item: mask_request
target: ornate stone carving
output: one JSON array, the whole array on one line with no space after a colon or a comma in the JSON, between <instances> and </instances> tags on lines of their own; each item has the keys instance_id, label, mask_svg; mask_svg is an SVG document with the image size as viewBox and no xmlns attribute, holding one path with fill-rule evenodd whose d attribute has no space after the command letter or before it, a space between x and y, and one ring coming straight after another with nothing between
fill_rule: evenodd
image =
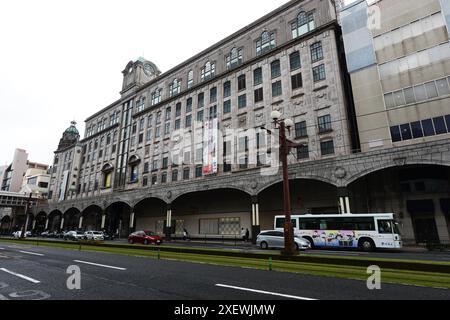
<instances>
[{"instance_id":1,"label":"ornate stone carving","mask_svg":"<svg viewBox=\"0 0 450 320\"><path fill-rule=\"evenodd\" d=\"M345 178L347 174L346 170L342 167L337 167L334 174L336 178L340 179L344 179Z\"/></svg>"},{"instance_id":2,"label":"ornate stone carving","mask_svg":"<svg viewBox=\"0 0 450 320\"><path fill-rule=\"evenodd\" d=\"M407 162L407 158L405 157L401 157L403 158L397 158L393 159L394 164L397 166L405 166Z\"/></svg>"}]
</instances>

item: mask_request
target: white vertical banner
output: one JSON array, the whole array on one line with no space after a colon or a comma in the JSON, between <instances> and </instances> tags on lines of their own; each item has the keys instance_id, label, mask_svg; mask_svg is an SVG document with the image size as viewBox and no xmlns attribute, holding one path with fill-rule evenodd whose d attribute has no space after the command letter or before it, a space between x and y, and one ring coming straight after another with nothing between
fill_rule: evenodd
<instances>
[{"instance_id":1,"label":"white vertical banner","mask_svg":"<svg viewBox=\"0 0 450 320\"><path fill-rule=\"evenodd\" d=\"M218 119L214 119L205 122L205 126L203 140L203 174L205 175L216 174L218 170Z\"/></svg>"},{"instance_id":2,"label":"white vertical banner","mask_svg":"<svg viewBox=\"0 0 450 320\"><path fill-rule=\"evenodd\" d=\"M65 199L67 186L70 172L69 170L68 170L64 172L63 177L63 181L61 185L60 193L59 197L59 201L64 201Z\"/></svg>"}]
</instances>

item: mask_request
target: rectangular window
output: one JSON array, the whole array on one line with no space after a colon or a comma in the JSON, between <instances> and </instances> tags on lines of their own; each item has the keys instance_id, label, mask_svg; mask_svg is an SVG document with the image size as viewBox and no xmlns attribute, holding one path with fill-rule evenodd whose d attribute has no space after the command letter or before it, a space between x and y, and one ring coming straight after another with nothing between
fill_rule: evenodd
<instances>
[{"instance_id":1,"label":"rectangular window","mask_svg":"<svg viewBox=\"0 0 450 320\"><path fill-rule=\"evenodd\" d=\"M448 131L450 134L450 115L446 115L445 117Z\"/></svg>"},{"instance_id":2,"label":"rectangular window","mask_svg":"<svg viewBox=\"0 0 450 320\"><path fill-rule=\"evenodd\" d=\"M198 108L203 108L204 106L204 93L200 93L198 96Z\"/></svg>"},{"instance_id":3,"label":"rectangular window","mask_svg":"<svg viewBox=\"0 0 450 320\"><path fill-rule=\"evenodd\" d=\"M406 104L408 104L415 103L415 99L414 92L412 87L411 87L403 90L404 96L405 96L405 100Z\"/></svg>"},{"instance_id":4,"label":"rectangular window","mask_svg":"<svg viewBox=\"0 0 450 320\"><path fill-rule=\"evenodd\" d=\"M433 81L425 84L425 88L427 93L427 97L430 99L438 97L438 91L436 87L436 83Z\"/></svg>"},{"instance_id":5,"label":"rectangular window","mask_svg":"<svg viewBox=\"0 0 450 320\"><path fill-rule=\"evenodd\" d=\"M271 75L272 79L275 78L279 77L281 74L281 69L280 60L276 60L271 63Z\"/></svg>"},{"instance_id":6,"label":"rectangular window","mask_svg":"<svg viewBox=\"0 0 450 320\"><path fill-rule=\"evenodd\" d=\"M173 110L169 107L170 108L167 108L165 113L166 117L165 116L166 121L167 121L171 119L171 110Z\"/></svg>"},{"instance_id":7,"label":"rectangular window","mask_svg":"<svg viewBox=\"0 0 450 320\"><path fill-rule=\"evenodd\" d=\"M202 177L203 175L202 169L203 169L202 165L198 165L197 167L196 165L195 172L195 177L198 178Z\"/></svg>"},{"instance_id":8,"label":"rectangular window","mask_svg":"<svg viewBox=\"0 0 450 320\"><path fill-rule=\"evenodd\" d=\"M224 83L223 88L223 92L224 98L231 96L231 83L232 82L228 81Z\"/></svg>"},{"instance_id":9,"label":"rectangular window","mask_svg":"<svg viewBox=\"0 0 450 320\"><path fill-rule=\"evenodd\" d=\"M178 172L179 171L175 170L173 171L172 172L172 182L177 182L178 180Z\"/></svg>"},{"instance_id":10,"label":"rectangular window","mask_svg":"<svg viewBox=\"0 0 450 320\"><path fill-rule=\"evenodd\" d=\"M332 128L331 115L326 115L318 118L319 133L326 133L332 131Z\"/></svg>"},{"instance_id":11,"label":"rectangular window","mask_svg":"<svg viewBox=\"0 0 450 320\"><path fill-rule=\"evenodd\" d=\"M190 113L192 112L193 100L192 98L188 98L186 104L186 114Z\"/></svg>"},{"instance_id":12,"label":"rectangular window","mask_svg":"<svg viewBox=\"0 0 450 320\"><path fill-rule=\"evenodd\" d=\"M217 87L212 87L214 88L210 89L210 103L215 103L217 100Z\"/></svg>"},{"instance_id":13,"label":"rectangular window","mask_svg":"<svg viewBox=\"0 0 450 320\"><path fill-rule=\"evenodd\" d=\"M186 115L185 123L185 127L188 128L192 126L192 115L188 115L187 117Z\"/></svg>"},{"instance_id":14,"label":"rectangular window","mask_svg":"<svg viewBox=\"0 0 450 320\"><path fill-rule=\"evenodd\" d=\"M154 185L158 184L157 183L157 175L153 175L155 176L152 176L152 180L151 184Z\"/></svg>"},{"instance_id":15,"label":"rectangular window","mask_svg":"<svg viewBox=\"0 0 450 320\"><path fill-rule=\"evenodd\" d=\"M393 95L392 93L387 93L389 94L385 94L384 96L386 107L387 109L394 108L395 106L395 104L394 100Z\"/></svg>"},{"instance_id":16,"label":"rectangular window","mask_svg":"<svg viewBox=\"0 0 450 320\"><path fill-rule=\"evenodd\" d=\"M282 85L281 80L273 83L272 84L272 97L277 97L282 95Z\"/></svg>"},{"instance_id":17,"label":"rectangular window","mask_svg":"<svg viewBox=\"0 0 450 320\"><path fill-rule=\"evenodd\" d=\"M313 76L314 82L316 82L321 81L326 79L325 66L324 64L318 66L313 68Z\"/></svg>"},{"instance_id":18,"label":"rectangular window","mask_svg":"<svg viewBox=\"0 0 450 320\"><path fill-rule=\"evenodd\" d=\"M167 173L164 172L161 176L161 184L163 184L167 183Z\"/></svg>"},{"instance_id":19,"label":"rectangular window","mask_svg":"<svg viewBox=\"0 0 450 320\"><path fill-rule=\"evenodd\" d=\"M307 129L307 125L306 121L302 121L302 122L295 123L295 136L296 138L300 138L307 137L308 136Z\"/></svg>"},{"instance_id":20,"label":"rectangular window","mask_svg":"<svg viewBox=\"0 0 450 320\"><path fill-rule=\"evenodd\" d=\"M190 178L190 170L189 168L185 168L183 171L183 180L189 180Z\"/></svg>"},{"instance_id":21,"label":"rectangular window","mask_svg":"<svg viewBox=\"0 0 450 320\"><path fill-rule=\"evenodd\" d=\"M212 106L214 107L210 107L209 110L209 119L211 120L217 118L217 106Z\"/></svg>"},{"instance_id":22,"label":"rectangular window","mask_svg":"<svg viewBox=\"0 0 450 320\"><path fill-rule=\"evenodd\" d=\"M401 125L400 127L402 138L403 141L407 140L411 140L412 138L412 134L411 129L409 124L403 124L405 125Z\"/></svg>"},{"instance_id":23,"label":"rectangular window","mask_svg":"<svg viewBox=\"0 0 450 320\"><path fill-rule=\"evenodd\" d=\"M302 88L303 84L302 81L302 75L303 74L299 73L298 74L291 76L291 80L292 90L296 90L297 89Z\"/></svg>"},{"instance_id":24,"label":"rectangular window","mask_svg":"<svg viewBox=\"0 0 450 320\"><path fill-rule=\"evenodd\" d=\"M450 90L449 85L447 79L448 78L444 78L444 79L437 80L436 82L438 89L439 95L441 96L445 95L449 95L450 94Z\"/></svg>"},{"instance_id":25,"label":"rectangular window","mask_svg":"<svg viewBox=\"0 0 450 320\"><path fill-rule=\"evenodd\" d=\"M421 121L422 123L423 130L424 134L424 136L428 137L429 136L433 136L435 135L435 131L433 125L433 123L431 119L429 119Z\"/></svg>"},{"instance_id":26,"label":"rectangular window","mask_svg":"<svg viewBox=\"0 0 450 320\"><path fill-rule=\"evenodd\" d=\"M311 49L311 57L312 63L316 62L323 59L323 53L322 44L320 41L315 43L310 47Z\"/></svg>"},{"instance_id":27,"label":"rectangular window","mask_svg":"<svg viewBox=\"0 0 450 320\"><path fill-rule=\"evenodd\" d=\"M447 130L444 117L436 117L438 118L434 118L433 121L435 129L435 131L437 135L442 134L446 134L447 132Z\"/></svg>"},{"instance_id":28,"label":"rectangular window","mask_svg":"<svg viewBox=\"0 0 450 320\"><path fill-rule=\"evenodd\" d=\"M297 147L297 158L298 160L307 159L309 158L309 149L308 145L304 145Z\"/></svg>"},{"instance_id":29,"label":"rectangular window","mask_svg":"<svg viewBox=\"0 0 450 320\"><path fill-rule=\"evenodd\" d=\"M262 68L258 68L254 70L254 84L255 86L260 84L264 81L263 80Z\"/></svg>"},{"instance_id":30,"label":"rectangular window","mask_svg":"<svg viewBox=\"0 0 450 320\"><path fill-rule=\"evenodd\" d=\"M224 101L223 109L223 113L226 114L231 112L231 100L226 100L228 101Z\"/></svg>"},{"instance_id":31,"label":"rectangular window","mask_svg":"<svg viewBox=\"0 0 450 320\"><path fill-rule=\"evenodd\" d=\"M394 97L394 101L396 106L400 106L405 105L405 99L403 94L403 90L400 90L393 93Z\"/></svg>"},{"instance_id":32,"label":"rectangular window","mask_svg":"<svg viewBox=\"0 0 450 320\"><path fill-rule=\"evenodd\" d=\"M420 121L416 122L411 123L411 127L412 133L414 139L421 138L424 136L421 123Z\"/></svg>"},{"instance_id":33,"label":"rectangular window","mask_svg":"<svg viewBox=\"0 0 450 320\"><path fill-rule=\"evenodd\" d=\"M255 103L262 102L263 100L263 88L259 88L254 91L254 99Z\"/></svg>"},{"instance_id":34,"label":"rectangular window","mask_svg":"<svg viewBox=\"0 0 450 320\"><path fill-rule=\"evenodd\" d=\"M245 108L247 105L247 97L245 94L238 97L238 106L239 110L241 108Z\"/></svg>"},{"instance_id":35,"label":"rectangular window","mask_svg":"<svg viewBox=\"0 0 450 320\"><path fill-rule=\"evenodd\" d=\"M328 141L321 142L321 153L323 156L330 155L335 153L334 148L334 141L332 140Z\"/></svg>"},{"instance_id":36,"label":"rectangular window","mask_svg":"<svg viewBox=\"0 0 450 320\"><path fill-rule=\"evenodd\" d=\"M164 130L164 134L167 135L170 133L170 123L166 123L165 126Z\"/></svg>"},{"instance_id":37,"label":"rectangular window","mask_svg":"<svg viewBox=\"0 0 450 320\"><path fill-rule=\"evenodd\" d=\"M246 76L244 75L242 75L238 77L238 91L241 91L246 89Z\"/></svg>"},{"instance_id":38,"label":"rectangular window","mask_svg":"<svg viewBox=\"0 0 450 320\"><path fill-rule=\"evenodd\" d=\"M181 108L181 103L177 103L176 108L175 118L176 117L180 117L181 115L181 110L182 106Z\"/></svg>"},{"instance_id":39,"label":"rectangular window","mask_svg":"<svg viewBox=\"0 0 450 320\"><path fill-rule=\"evenodd\" d=\"M203 122L204 120L204 112L205 111L201 110L197 112L197 122Z\"/></svg>"},{"instance_id":40,"label":"rectangular window","mask_svg":"<svg viewBox=\"0 0 450 320\"><path fill-rule=\"evenodd\" d=\"M424 85L414 86L414 91L417 103L418 102L425 101L427 98L426 90Z\"/></svg>"},{"instance_id":41,"label":"rectangular window","mask_svg":"<svg viewBox=\"0 0 450 320\"><path fill-rule=\"evenodd\" d=\"M389 130L391 130L391 134L392 140L395 144L395 142L399 142L401 141L401 137L400 128L399 126L394 126Z\"/></svg>"},{"instance_id":42,"label":"rectangular window","mask_svg":"<svg viewBox=\"0 0 450 320\"><path fill-rule=\"evenodd\" d=\"M301 60L299 51L296 51L289 55L291 56L289 57L290 63L290 67L291 71L296 70L300 68L301 68Z\"/></svg>"},{"instance_id":43,"label":"rectangular window","mask_svg":"<svg viewBox=\"0 0 450 320\"><path fill-rule=\"evenodd\" d=\"M164 170L168 168L169 164L169 159L170 158L167 157L163 158L162 170L163 168Z\"/></svg>"}]
</instances>

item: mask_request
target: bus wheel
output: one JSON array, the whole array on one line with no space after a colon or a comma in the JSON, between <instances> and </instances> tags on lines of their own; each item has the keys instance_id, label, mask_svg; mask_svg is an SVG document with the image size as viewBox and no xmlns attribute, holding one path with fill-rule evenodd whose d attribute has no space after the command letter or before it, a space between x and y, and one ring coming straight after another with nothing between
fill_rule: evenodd
<instances>
[{"instance_id":1,"label":"bus wheel","mask_svg":"<svg viewBox=\"0 0 450 320\"><path fill-rule=\"evenodd\" d=\"M359 248L364 251L366 252L370 252L374 251L375 247L374 241L368 238L364 238L366 239L361 239L359 243Z\"/></svg>"}]
</instances>

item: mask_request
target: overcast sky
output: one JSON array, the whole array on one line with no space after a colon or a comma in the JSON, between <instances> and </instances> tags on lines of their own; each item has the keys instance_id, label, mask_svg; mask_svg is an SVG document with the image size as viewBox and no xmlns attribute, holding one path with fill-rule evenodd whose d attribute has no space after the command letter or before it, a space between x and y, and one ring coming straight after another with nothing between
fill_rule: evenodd
<instances>
[{"instance_id":1,"label":"overcast sky","mask_svg":"<svg viewBox=\"0 0 450 320\"><path fill-rule=\"evenodd\" d=\"M118 99L122 83L122 71L128 62L142 56L153 62L164 72L175 66L287 2L287 0L197 0L193 1L95 0L16 0L0 2L0 166L11 162L15 148L25 149L29 154L29 160L50 164L62 133L70 124L71 120L77 120L80 134L84 136L84 120L91 115Z\"/></svg>"}]
</instances>

